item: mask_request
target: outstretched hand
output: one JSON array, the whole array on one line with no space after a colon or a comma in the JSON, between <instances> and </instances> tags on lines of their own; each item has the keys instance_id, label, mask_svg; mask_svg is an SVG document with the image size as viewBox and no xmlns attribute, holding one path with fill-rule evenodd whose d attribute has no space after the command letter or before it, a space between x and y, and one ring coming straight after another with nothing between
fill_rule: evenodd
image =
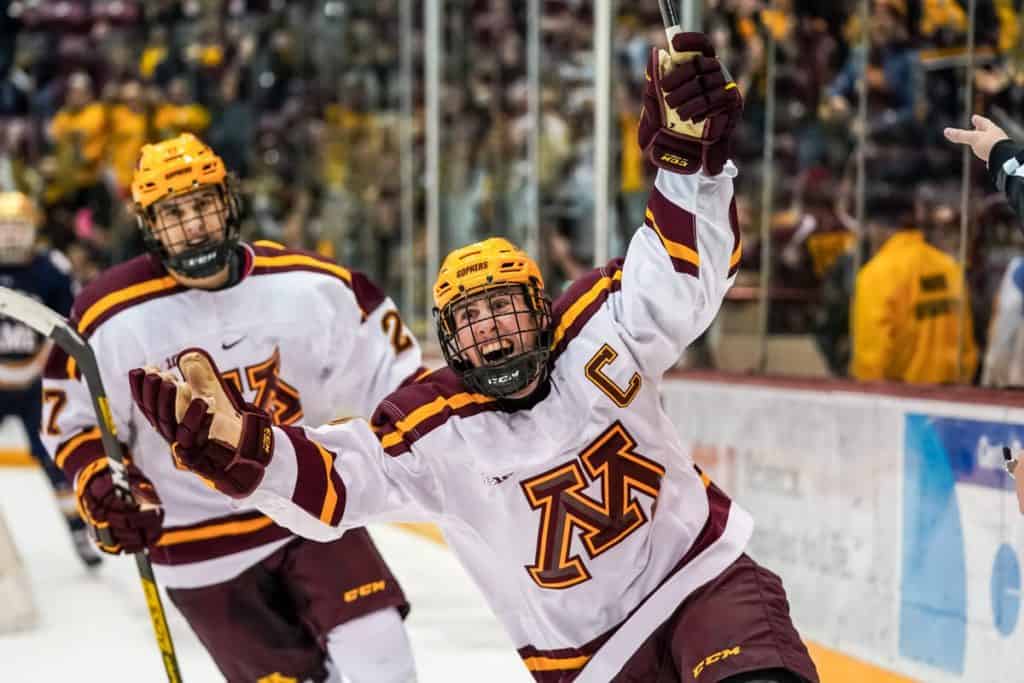
<instances>
[{"instance_id":1,"label":"outstretched hand","mask_svg":"<svg viewBox=\"0 0 1024 683\"><path fill-rule=\"evenodd\" d=\"M266 411L244 401L235 386L222 378L212 358L202 349L189 349L179 355L177 362L183 381L168 373L149 368L131 370L129 377L133 399L145 417L169 444L176 466L199 475L210 487L238 499L250 495L260 483L273 450L272 419Z\"/></svg>"},{"instance_id":2,"label":"outstretched hand","mask_svg":"<svg viewBox=\"0 0 1024 683\"><path fill-rule=\"evenodd\" d=\"M961 129L949 127L944 130L944 135L949 141L970 146L975 156L987 163L992 149L996 143L1009 138L1006 132L988 118L975 114L971 119L974 130Z\"/></svg>"}]
</instances>

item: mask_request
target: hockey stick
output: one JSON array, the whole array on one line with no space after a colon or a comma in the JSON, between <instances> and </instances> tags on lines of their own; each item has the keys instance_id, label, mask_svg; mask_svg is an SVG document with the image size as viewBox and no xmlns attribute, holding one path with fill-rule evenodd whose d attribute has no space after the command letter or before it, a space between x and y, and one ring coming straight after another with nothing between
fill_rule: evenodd
<instances>
[{"instance_id":1,"label":"hockey stick","mask_svg":"<svg viewBox=\"0 0 1024 683\"><path fill-rule=\"evenodd\" d=\"M93 351L89 345L66 319L43 304L23 294L5 287L0 287L0 314L22 322L57 344L74 360L86 381L96 415L115 490L123 501L134 504L135 500L125 474L123 452L116 436L116 429ZM169 683L181 683L182 679L172 639L150 561L145 551L134 554L155 635ZM113 545L113 539L103 535L110 532L101 528L101 541Z\"/></svg>"}]
</instances>

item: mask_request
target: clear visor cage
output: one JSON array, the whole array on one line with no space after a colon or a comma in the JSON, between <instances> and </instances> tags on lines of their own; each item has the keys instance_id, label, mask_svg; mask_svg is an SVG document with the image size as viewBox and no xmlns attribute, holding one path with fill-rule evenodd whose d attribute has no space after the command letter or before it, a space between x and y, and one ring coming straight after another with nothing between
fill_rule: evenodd
<instances>
[{"instance_id":1,"label":"clear visor cage","mask_svg":"<svg viewBox=\"0 0 1024 683\"><path fill-rule=\"evenodd\" d=\"M226 265L231 250L238 241L237 205L229 187L218 185L206 185L186 193L160 200L146 209L141 216L143 232L148 247L161 258L167 267L190 277L202 277L215 274Z\"/></svg>"},{"instance_id":2,"label":"clear visor cage","mask_svg":"<svg viewBox=\"0 0 1024 683\"><path fill-rule=\"evenodd\" d=\"M25 263L31 255L34 247L36 235L36 227L31 221L14 218L0 218L0 263L9 264Z\"/></svg>"},{"instance_id":3,"label":"clear visor cage","mask_svg":"<svg viewBox=\"0 0 1024 683\"><path fill-rule=\"evenodd\" d=\"M550 302L538 286L519 284L483 285L463 293L435 315L441 347L447 363L460 374L470 389L498 399L524 390L530 383L546 374L551 336Z\"/></svg>"}]
</instances>

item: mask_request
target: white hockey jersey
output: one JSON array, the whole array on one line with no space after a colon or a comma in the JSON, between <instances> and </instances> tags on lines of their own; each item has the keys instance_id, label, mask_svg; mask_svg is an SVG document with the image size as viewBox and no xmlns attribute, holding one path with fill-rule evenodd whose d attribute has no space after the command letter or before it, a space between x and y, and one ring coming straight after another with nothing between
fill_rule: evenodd
<instances>
[{"instance_id":1,"label":"white hockey jersey","mask_svg":"<svg viewBox=\"0 0 1024 683\"><path fill-rule=\"evenodd\" d=\"M714 318L741 258L730 166L719 176L659 174L649 202L646 221L630 242L627 256L577 281L553 308L555 328L549 385L527 400L508 403L468 392L451 369L442 369L394 393L379 406L370 423L356 419L315 428L275 429L275 452L260 488L247 500L296 533L323 541L337 536L348 526L383 520L426 520L436 522L517 646L525 664L538 681L609 681L644 641L691 592L719 574L742 554L752 530L752 519L696 469L686 445L661 407L659 389L664 374Z\"/></svg>"},{"instance_id":2,"label":"white hockey jersey","mask_svg":"<svg viewBox=\"0 0 1024 683\"><path fill-rule=\"evenodd\" d=\"M188 289L177 283L154 257L142 256L107 271L76 299L72 319L94 349L119 436L136 465L151 479L165 509L164 533L149 553L159 582L168 587L196 587L227 581L275 551L294 536L257 510L242 505L207 487L196 477L174 467L167 445L132 402L127 375L132 368L150 366L172 369L177 352L196 345L208 350L225 376L240 388L245 399L269 410L278 424L320 423L342 415L370 415L380 400L420 369L420 350L412 334L405 328L394 305L367 278L314 255L284 249L269 242L244 246L243 278L235 285L218 291ZM83 467L103 453L90 397L73 361L58 348L51 353L44 376L45 408L42 433L49 452L72 480Z\"/></svg>"}]
</instances>

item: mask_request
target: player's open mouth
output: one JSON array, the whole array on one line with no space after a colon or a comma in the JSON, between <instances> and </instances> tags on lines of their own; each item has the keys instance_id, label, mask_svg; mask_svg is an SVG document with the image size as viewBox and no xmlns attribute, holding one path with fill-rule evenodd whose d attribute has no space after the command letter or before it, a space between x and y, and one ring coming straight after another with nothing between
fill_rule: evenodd
<instances>
[{"instance_id":1,"label":"player's open mouth","mask_svg":"<svg viewBox=\"0 0 1024 683\"><path fill-rule=\"evenodd\" d=\"M498 363L513 354L514 346L511 339L503 339L489 342L481 345L480 350L485 361L490 364Z\"/></svg>"}]
</instances>

